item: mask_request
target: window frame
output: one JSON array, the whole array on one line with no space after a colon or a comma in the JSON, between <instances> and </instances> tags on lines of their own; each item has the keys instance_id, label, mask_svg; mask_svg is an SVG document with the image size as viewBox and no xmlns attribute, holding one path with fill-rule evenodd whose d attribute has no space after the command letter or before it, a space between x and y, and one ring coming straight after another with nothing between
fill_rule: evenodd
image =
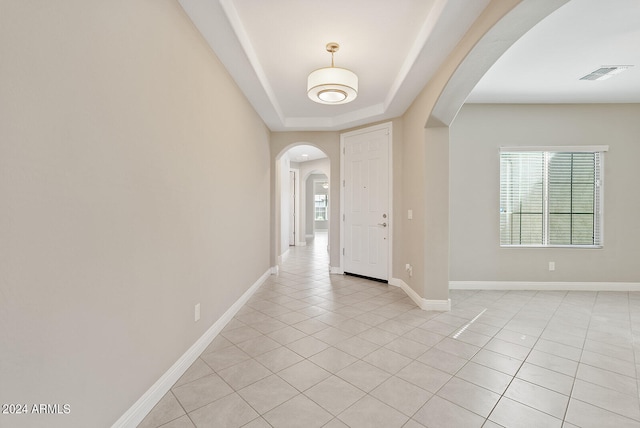
<instances>
[{"instance_id":1,"label":"window frame","mask_svg":"<svg viewBox=\"0 0 640 428\"><path fill-rule=\"evenodd\" d=\"M605 162L605 154L610 147L606 145L595 145L593 146L503 146L499 147L498 165L501 165L501 157L502 153L526 152L531 152L542 153L543 157L547 157L549 153L599 153L599 174L595 177L599 191L597 203L597 212L594 204L594 214L597 219L599 231L599 242L596 244L550 244L549 219L548 183L549 181L547 163L545 162L543 181L543 227L542 232L543 244L503 244L501 240L501 197L502 175L501 166L498 169L498 182L499 232L498 239L500 248L561 248L584 249L603 249L605 240L604 227L604 208L605 182L604 178Z\"/></svg>"}]
</instances>

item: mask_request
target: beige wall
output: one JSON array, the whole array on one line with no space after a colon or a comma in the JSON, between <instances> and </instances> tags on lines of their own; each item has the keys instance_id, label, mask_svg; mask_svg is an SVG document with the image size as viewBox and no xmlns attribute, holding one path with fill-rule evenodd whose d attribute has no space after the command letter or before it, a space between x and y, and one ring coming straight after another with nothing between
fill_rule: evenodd
<instances>
[{"instance_id":1,"label":"beige wall","mask_svg":"<svg viewBox=\"0 0 640 428\"><path fill-rule=\"evenodd\" d=\"M518 4L520 0L495 0L490 3L412 104L403 117L402 177L403 191L401 233L394 238L399 239L403 249L402 260L393 261L395 266L403 266L407 262L414 266L412 278L403 271L398 276L424 299L445 301L448 297L449 255L449 193L448 189L449 135L448 125L432 115L448 83L460 65L482 37L507 13ZM408 209L413 209L413 220L408 220L406 214ZM457 111L456 105L443 109Z\"/></svg>"},{"instance_id":2,"label":"beige wall","mask_svg":"<svg viewBox=\"0 0 640 428\"><path fill-rule=\"evenodd\" d=\"M49 2L3 2L0 23L0 251L0 402L70 403L73 414L36 422L48 426L110 426L276 261L280 229L276 189L276 159L293 144L312 144L324 150L331 162L330 265L339 268L340 132L269 132L174 0L115 1L76 0ZM447 299L449 248L449 133L446 126L424 128L448 80L480 37L519 0L494 0L402 118L393 119L393 273L426 299ZM468 278L456 268L459 254L452 241L452 279ZM625 235L606 224L606 246ZM193 323L193 306L202 303L202 321ZM11 419L10 426L33 425L34 419ZM404 263L414 264L413 278L406 276ZM407 210L412 208L414 220L407 220ZM558 273L565 262L556 260Z\"/></svg>"},{"instance_id":3,"label":"beige wall","mask_svg":"<svg viewBox=\"0 0 640 428\"><path fill-rule=\"evenodd\" d=\"M270 185L269 132L192 25L177 2L171 0L104 1L70 0L62 1L3 1L0 17L0 281L0 403L69 403L71 415L0 417L0 426L109 427L269 268ZM194 324L194 304L202 303L202 319Z\"/></svg>"},{"instance_id":4,"label":"beige wall","mask_svg":"<svg viewBox=\"0 0 640 428\"><path fill-rule=\"evenodd\" d=\"M640 170L636 164L640 156L638 137L640 133L640 104L606 105L465 105L451 127L450 162L451 199L450 203L451 233L451 281L640 282L640 246L640 228L637 222L640 211ZM605 155L604 188L604 247L600 249L547 249L500 248L498 211L499 203L499 146L538 146L609 145L609 150ZM555 272L548 271L548 261L555 261Z\"/></svg>"}]
</instances>

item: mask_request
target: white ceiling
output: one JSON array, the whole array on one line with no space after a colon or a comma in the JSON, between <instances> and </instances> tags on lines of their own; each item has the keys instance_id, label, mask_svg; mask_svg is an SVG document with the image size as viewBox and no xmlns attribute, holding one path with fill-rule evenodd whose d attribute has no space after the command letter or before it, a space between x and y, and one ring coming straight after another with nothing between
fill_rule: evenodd
<instances>
[{"instance_id":1,"label":"white ceiling","mask_svg":"<svg viewBox=\"0 0 640 428\"><path fill-rule=\"evenodd\" d=\"M640 102L640 0L572 0L547 17L522 37L500 58L475 87L467 101L477 103L636 103ZM604 65L636 65L630 69L609 79L600 81L578 80Z\"/></svg>"},{"instance_id":2,"label":"white ceiling","mask_svg":"<svg viewBox=\"0 0 640 428\"><path fill-rule=\"evenodd\" d=\"M274 131L299 130L340 130L402 115L490 0L321 0L179 0L182 6L270 129ZM356 101L343 105L321 105L310 100L306 93L307 75L316 69L330 65L330 54L324 49L328 42L339 42L340 49L335 56L336 66L352 69L359 77L359 93Z\"/></svg>"},{"instance_id":3,"label":"white ceiling","mask_svg":"<svg viewBox=\"0 0 640 428\"><path fill-rule=\"evenodd\" d=\"M326 158L327 156L323 151L313 146L307 145L299 145L289 149L286 153L288 154L290 160L296 162L303 162Z\"/></svg>"},{"instance_id":4,"label":"white ceiling","mask_svg":"<svg viewBox=\"0 0 640 428\"><path fill-rule=\"evenodd\" d=\"M235 0L178 0L269 128L274 131L299 130L340 130L402 115L469 27L487 5L489 0ZM571 0L528 32L502 56L477 85L468 102L640 102L640 0ZM335 57L336 66L349 68L359 76L359 95L353 103L331 106L314 103L306 96L306 78L312 70L330 65L330 56L324 48L327 42L337 42L341 46ZM631 69L606 81L583 81L577 80L602 65L637 65Z\"/></svg>"}]
</instances>

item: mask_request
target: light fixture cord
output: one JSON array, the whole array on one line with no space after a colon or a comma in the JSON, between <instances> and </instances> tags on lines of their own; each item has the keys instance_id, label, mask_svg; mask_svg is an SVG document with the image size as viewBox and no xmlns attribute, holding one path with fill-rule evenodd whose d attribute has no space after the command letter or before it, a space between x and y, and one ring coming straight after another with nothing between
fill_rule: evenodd
<instances>
[{"instance_id":1,"label":"light fixture cord","mask_svg":"<svg viewBox=\"0 0 640 428\"><path fill-rule=\"evenodd\" d=\"M331 55L332 55L331 64L332 69L334 66L334 53L332 50Z\"/></svg>"}]
</instances>

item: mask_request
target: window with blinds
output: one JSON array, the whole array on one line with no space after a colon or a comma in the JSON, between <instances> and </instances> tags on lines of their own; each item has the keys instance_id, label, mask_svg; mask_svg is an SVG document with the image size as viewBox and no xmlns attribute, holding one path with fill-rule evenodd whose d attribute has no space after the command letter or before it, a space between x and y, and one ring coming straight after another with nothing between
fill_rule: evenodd
<instances>
[{"instance_id":1,"label":"window with blinds","mask_svg":"<svg viewBox=\"0 0 640 428\"><path fill-rule=\"evenodd\" d=\"M500 246L577 246L598 247L602 246L602 159L603 148L598 150L560 151L513 150L502 149L500 154Z\"/></svg>"}]
</instances>

